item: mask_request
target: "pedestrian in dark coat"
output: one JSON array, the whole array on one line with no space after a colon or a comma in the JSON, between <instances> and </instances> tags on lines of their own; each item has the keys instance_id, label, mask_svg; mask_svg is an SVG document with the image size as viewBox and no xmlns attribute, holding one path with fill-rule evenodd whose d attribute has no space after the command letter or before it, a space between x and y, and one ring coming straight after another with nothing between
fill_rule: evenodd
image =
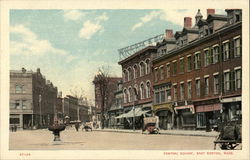
<instances>
[{"instance_id":1,"label":"pedestrian in dark coat","mask_svg":"<svg viewBox=\"0 0 250 160\"><path fill-rule=\"evenodd\" d=\"M14 130L16 133L17 129L17 126L15 124L14 126Z\"/></svg>"},{"instance_id":2,"label":"pedestrian in dark coat","mask_svg":"<svg viewBox=\"0 0 250 160\"><path fill-rule=\"evenodd\" d=\"M79 123L76 123L75 126L77 133L79 129Z\"/></svg>"}]
</instances>

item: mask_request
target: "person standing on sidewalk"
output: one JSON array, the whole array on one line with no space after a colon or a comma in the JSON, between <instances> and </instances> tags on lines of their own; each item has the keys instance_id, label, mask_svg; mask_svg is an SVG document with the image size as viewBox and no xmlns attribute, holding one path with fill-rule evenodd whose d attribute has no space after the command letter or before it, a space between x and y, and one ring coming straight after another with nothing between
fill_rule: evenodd
<instances>
[{"instance_id":1,"label":"person standing on sidewalk","mask_svg":"<svg viewBox=\"0 0 250 160\"><path fill-rule=\"evenodd\" d=\"M14 132L18 131L17 130L17 125L15 123L14 128Z\"/></svg>"},{"instance_id":2,"label":"person standing on sidewalk","mask_svg":"<svg viewBox=\"0 0 250 160\"><path fill-rule=\"evenodd\" d=\"M75 123L75 126L77 133L79 129L79 123Z\"/></svg>"}]
</instances>

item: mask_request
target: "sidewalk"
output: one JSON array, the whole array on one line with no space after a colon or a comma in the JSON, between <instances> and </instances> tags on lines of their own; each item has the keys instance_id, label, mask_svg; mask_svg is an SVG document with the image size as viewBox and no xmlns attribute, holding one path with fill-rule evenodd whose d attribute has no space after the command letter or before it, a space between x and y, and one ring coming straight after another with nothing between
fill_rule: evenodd
<instances>
[{"instance_id":1,"label":"sidewalk","mask_svg":"<svg viewBox=\"0 0 250 160\"><path fill-rule=\"evenodd\" d=\"M211 137L215 137L219 135L219 132L211 131L212 132L207 132L203 130L199 131L195 130L160 130L160 135L172 135L189 136L196 136ZM135 130L135 131L128 129L112 129L107 128L103 129L93 129L93 131L106 132L112 132L125 133L129 133L142 134L142 131L140 130ZM143 134L147 134L146 130Z\"/></svg>"}]
</instances>

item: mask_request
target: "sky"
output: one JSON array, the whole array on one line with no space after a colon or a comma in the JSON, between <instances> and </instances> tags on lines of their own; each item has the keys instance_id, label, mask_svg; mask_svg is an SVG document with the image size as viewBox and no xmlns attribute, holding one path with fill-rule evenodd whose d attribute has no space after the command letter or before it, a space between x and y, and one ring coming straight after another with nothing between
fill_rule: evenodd
<instances>
[{"instance_id":1,"label":"sky","mask_svg":"<svg viewBox=\"0 0 250 160\"><path fill-rule=\"evenodd\" d=\"M117 10L10 10L10 69L15 70L19 70L23 67L29 70L36 71L37 68L40 68L42 74L56 86L58 87L58 91L62 91L63 95L71 94L70 90L75 90L79 93L82 88L84 90L84 94L89 100L94 101L94 87L92 83L93 79L99 68L103 67L110 67L110 76L117 76L121 77L121 67L118 63L119 59L118 49L122 48L158 35L164 33L166 29L173 29L173 31L181 31L183 27L183 20L185 16L189 16L193 18L193 25L195 15L197 10L134 10ZM201 10L204 19L206 17L206 9ZM215 10L219 14L225 14L224 10Z\"/></svg>"}]
</instances>

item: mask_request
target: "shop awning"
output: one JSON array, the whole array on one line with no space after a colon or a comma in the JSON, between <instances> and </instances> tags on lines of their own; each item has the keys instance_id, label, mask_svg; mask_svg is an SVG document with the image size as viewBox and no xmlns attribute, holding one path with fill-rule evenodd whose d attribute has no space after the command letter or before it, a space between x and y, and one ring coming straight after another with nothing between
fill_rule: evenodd
<instances>
[{"instance_id":1,"label":"shop awning","mask_svg":"<svg viewBox=\"0 0 250 160\"><path fill-rule=\"evenodd\" d=\"M151 110L142 111L142 109L140 108L135 108L134 110L132 109L128 112L120 115L114 118L125 118L138 117L142 115L143 114L145 114Z\"/></svg>"},{"instance_id":2,"label":"shop awning","mask_svg":"<svg viewBox=\"0 0 250 160\"><path fill-rule=\"evenodd\" d=\"M163 104L155 105L153 107L153 111L156 112L158 110L171 110L169 111L173 112L172 103L167 103Z\"/></svg>"},{"instance_id":3,"label":"shop awning","mask_svg":"<svg viewBox=\"0 0 250 160\"><path fill-rule=\"evenodd\" d=\"M241 96L239 96L237 97L225 98L221 99L221 103L228 103L233 102L242 101L242 100Z\"/></svg>"},{"instance_id":4,"label":"shop awning","mask_svg":"<svg viewBox=\"0 0 250 160\"><path fill-rule=\"evenodd\" d=\"M177 114L177 110L186 109L190 109L190 113L191 111L193 115L195 113L194 106L195 105L186 105L184 106L179 106L174 108L174 109Z\"/></svg>"},{"instance_id":5,"label":"shop awning","mask_svg":"<svg viewBox=\"0 0 250 160\"><path fill-rule=\"evenodd\" d=\"M221 110L222 106L221 104L210 104L212 105L208 105L196 106L196 112L208 112L212 111Z\"/></svg>"}]
</instances>

